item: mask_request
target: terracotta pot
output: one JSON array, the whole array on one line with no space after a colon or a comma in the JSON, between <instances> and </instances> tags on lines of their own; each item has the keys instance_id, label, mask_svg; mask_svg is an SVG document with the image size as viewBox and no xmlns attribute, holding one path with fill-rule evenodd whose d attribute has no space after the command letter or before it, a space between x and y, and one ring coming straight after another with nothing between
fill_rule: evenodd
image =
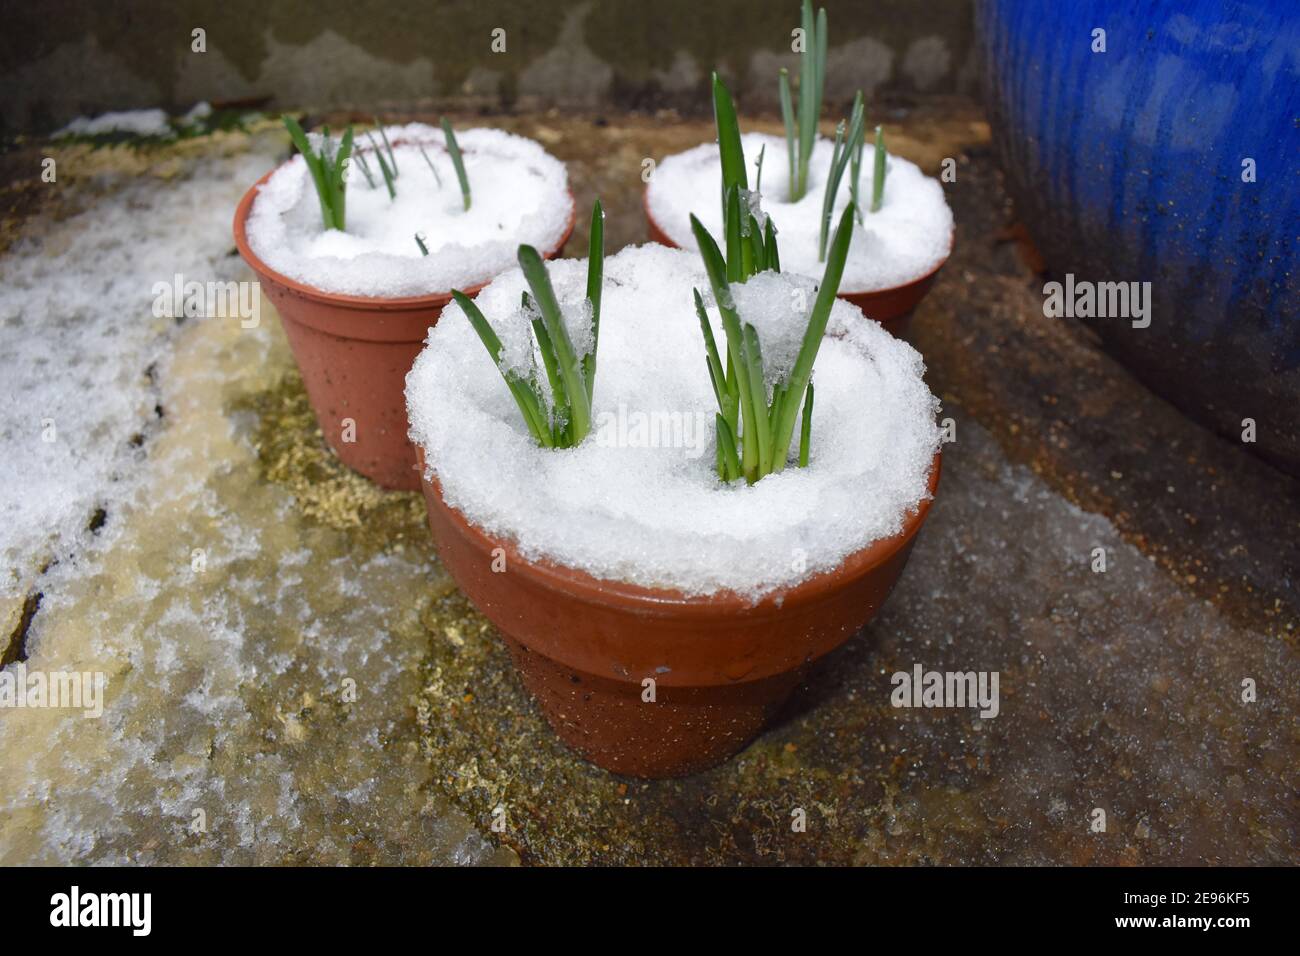
<instances>
[{"instance_id":1,"label":"terracotta pot","mask_svg":"<svg viewBox=\"0 0 1300 956\"><path fill-rule=\"evenodd\" d=\"M859 306L867 317L887 325L909 315L929 291L939 271L947 260L946 257L928 273L907 283L891 288L867 292L839 292L838 297ZM656 221L650 211L648 203L648 190L643 195L643 205L648 225L648 233L650 240L672 248L679 248L678 244L671 240ZM953 239L950 238L948 255L951 255Z\"/></svg>"},{"instance_id":2,"label":"terracotta pot","mask_svg":"<svg viewBox=\"0 0 1300 956\"><path fill-rule=\"evenodd\" d=\"M388 489L415 490L421 486L414 447L409 440L405 396L405 378L423 345L425 337L451 299L450 292L399 298L374 298L329 293L298 282L271 269L249 247L245 224L260 187L275 171L263 177L245 195L236 209L233 229L236 245L243 258L258 275L262 289L278 311L312 406L327 443L345 464ZM542 255L547 259L559 254L573 229L575 214L573 210L560 243ZM472 298L486 283L462 290Z\"/></svg>"},{"instance_id":3,"label":"terracotta pot","mask_svg":"<svg viewBox=\"0 0 1300 956\"><path fill-rule=\"evenodd\" d=\"M687 775L718 764L745 747L798 686L811 664L855 634L881 607L901 573L931 504L928 499L906 518L902 532L849 556L838 568L753 604L731 593L698 598L675 592L598 579L575 569L522 557L509 541L492 539L444 501L437 480L423 482L430 526L442 562L471 601L502 633L523 679L557 734L587 759L616 773L651 778ZM938 487L941 461L936 453L928 486L932 497ZM646 678L654 680L654 702L644 701Z\"/></svg>"}]
</instances>

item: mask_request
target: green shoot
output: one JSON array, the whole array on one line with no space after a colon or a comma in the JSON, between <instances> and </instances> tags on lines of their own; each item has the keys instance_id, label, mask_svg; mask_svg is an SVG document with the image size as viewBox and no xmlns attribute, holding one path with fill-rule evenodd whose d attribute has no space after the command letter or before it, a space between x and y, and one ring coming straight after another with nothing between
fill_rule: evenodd
<instances>
[{"instance_id":1,"label":"green shoot","mask_svg":"<svg viewBox=\"0 0 1300 956\"><path fill-rule=\"evenodd\" d=\"M518 252L518 262L530 287L553 351L559 379L563 384L564 400L567 405L568 416L565 425L572 444L577 444L587 435L591 424L590 403L581 367L581 358L576 354L545 266L537 250L529 245L520 245Z\"/></svg>"},{"instance_id":2,"label":"green shoot","mask_svg":"<svg viewBox=\"0 0 1300 956\"><path fill-rule=\"evenodd\" d=\"M789 175L788 182L788 201L793 202L802 197L797 194L797 158L795 124L790 86L787 69L781 68L779 75L779 86L780 102L787 144L787 154Z\"/></svg>"},{"instance_id":3,"label":"green shoot","mask_svg":"<svg viewBox=\"0 0 1300 956\"><path fill-rule=\"evenodd\" d=\"M723 81L713 74L713 98L721 167L725 257L694 216L692 221L723 318L727 339L725 370L699 291L694 291L696 309L705 340L708 372L720 410L717 420L717 471L727 481L771 470L771 444L768 425L768 405L763 381L760 345L752 326L743 327L730 304L730 282L743 282L759 272L780 269L775 227L770 217L760 226L757 207L750 208L744 159L734 103ZM760 182L764 154L761 150L757 165L757 181ZM725 297L716 295L719 286L727 290ZM740 450L737 454L737 436L740 436ZM750 385L756 382L757 395Z\"/></svg>"},{"instance_id":4,"label":"green shoot","mask_svg":"<svg viewBox=\"0 0 1300 956\"><path fill-rule=\"evenodd\" d=\"M471 207L471 196L470 187L460 150L453 130L449 121L443 116L441 123L446 143L446 147L451 157L454 168L456 172L462 194L464 211L468 211Z\"/></svg>"},{"instance_id":5,"label":"green shoot","mask_svg":"<svg viewBox=\"0 0 1300 956\"><path fill-rule=\"evenodd\" d=\"M721 193L723 222L727 223L729 195L733 189L747 190L748 186L738 121L733 100L727 88L715 71L712 76L713 103L722 175Z\"/></svg>"},{"instance_id":6,"label":"green shoot","mask_svg":"<svg viewBox=\"0 0 1300 956\"><path fill-rule=\"evenodd\" d=\"M799 454L799 467L808 467L812 414L814 399L814 385L810 379L807 388L803 404Z\"/></svg>"},{"instance_id":7,"label":"green shoot","mask_svg":"<svg viewBox=\"0 0 1300 956\"><path fill-rule=\"evenodd\" d=\"M760 147L760 153L756 163L756 171L755 192L761 194L762 173L765 154L765 143Z\"/></svg>"},{"instance_id":8,"label":"green shoot","mask_svg":"<svg viewBox=\"0 0 1300 956\"><path fill-rule=\"evenodd\" d=\"M801 23L804 44L800 54L798 109L794 107L787 70L782 70L779 76L779 93L787 141L790 175L788 201L793 202L801 201L807 190L809 166L816 140L818 123L824 96L827 43L827 19L825 9L820 9L814 19L811 0L802 0Z\"/></svg>"},{"instance_id":9,"label":"green shoot","mask_svg":"<svg viewBox=\"0 0 1300 956\"><path fill-rule=\"evenodd\" d=\"M421 252L422 256L428 256L429 252L423 236L422 234L417 232L414 236L415 241Z\"/></svg>"},{"instance_id":10,"label":"green shoot","mask_svg":"<svg viewBox=\"0 0 1300 956\"><path fill-rule=\"evenodd\" d=\"M346 215L346 171L353 146L353 130L349 125L336 151L330 138L328 127L323 128L320 148L314 148L300 125L293 117L283 116L283 122L294 144L302 155L314 182L325 228L344 230Z\"/></svg>"},{"instance_id":11,"label":"green shoot","mask_svg":"<svg viewBox=\"0 0 1300 956\"><path fill-rule=\"evenodd\" d=\"M331 184L339 230L343 229L346 217L346 173L353 148L353 129L349 126L344 135L337 151L334 155L334 162L329 177ZM326 137L326 153L332 148L327 134Z\"/></svg>"},{"instance_id":12,"label":"green shoot","mask_svg":"<svg viewBox=\"0 0 1300 956\"><path fill-rule=\"evenodd\" d=\"M599 340L601 295L603 282L604 234L603 236L604 214L602 205L598 198L594 203L591 222L588 255L589 259L586 290L591 309L592 335L592 349L583 359L583 374L586 384L588 403L592 400L596 368L596 353Z\"/></svg>"},{"instance_id":13,"label":"green shoot","mask_svg":"<svg viewBox=\"0 0 1300 956\"><path fill-rule=\"evenodd\" d=\"M468 298L458 291L453 293L506 382L534 439L545 448L567 448L576 446L589 434L600 320L600 304L603 281L603 209L598 199L593 208L586 291L591 313L591 350L578 356L550 282L545 264L533 246L520 245L517 258L531 292L521 293L521 308L530 318L531 328L550 388L549 407L534 370L525 375L501 367L501 342L484 316Z\"/></svg>"},{"instance_id":14,"label":"green shoot","mask_svg":"<svg viewBox=\"0 0 1300 956\"><path fill-rule=\"evenodd\" d=\"M802 396L803 410L798 459L801 468L808 463L813 399L812 370L839 287L853 231L855 210L851 202L842 214L830 248L826 266L794 366L785 380L775 383L769 403L763 372L761 345L754 327L737 315L726 263L715 241L695 216L691 217L692 228L704 262L727 341L727 370L725 374L700 293L695 291L695 303L705 340L707 365L719 408L716 420L718 474L726 483L743 477L750 485L786 466Z\"/></svg>"},{"instance_id":15,"label":"green shoot","mask_svg":"<svg viewBox=\"0 0 1300 956\"><path fill-rule=\"evenodd\" d=\"M398 165L391 145L386 135L386 131L375 116L375 123L379 130L392 168L393 178L396 179L398 175Z\"/></svg>"},{"instance_id":16,"label":"green shoot","mask_svg":"<svg viewBox=\"0 0 1300 956\"><path fill-rule=\"evenodd\" d=\"M777 443L773 458L783 464L787 455L797 409L797 397L804 392L810 383L812 370L839 287L852 236L854 215L854 210L852 204L845 208L836 230L817 298L812 309L801 347L783 393L788 400L781 404L775 425Z\"/></svg>"},{"instance_id":17,"label":"green shoot","mask_svg":"<svg viewBox=\"0 0 1300 956\"><path fill-rule=\"evenodd\" d=\"M439 189L442 189L442 183L440 175L436 167L425 151L422 145L418 146L422 156L434 175L435 180Z\"/></svg>"},{"instance_id":18,"label":"green shoot","mask_svg":"<svg viewBox=\"0 0 1300 956\"><path fill-rule=\"evenodd\" d=\"M742 466L736 451L737 440L732 424L719 413L715 417L718 440L719 460L718 468L720 476L727 482L739 479L743 474Z\"/></svg>"},{"instance_id":19,"label":"green shoot","mask_svg":"<svg viewBox=\"0 0 1300 956\"><path fill-rule=\"evenodd\" d=\"M388 191L391 199L395 199L396 195L394 183L397 176L396 167L390 165L372 134L368 132L367 136L372 146Z\"/></svg>"},{"instance_id":20,"label":"green shoot","mask_svg":"<svg viewBox=\"0 0 1300 956\"><path fill-rule=\"evenodd\" d=\"M366 159L363 151L358 151L355 156L359 167L362 171L366 178L367 182L371 189L377 188L372 172Z\"/></svg>"},{"instance_id":21,"label":"green shoot","mask_svg":"<svg viewBox=\"0 0 1300 956\"><path fill-rule=\"evenodd\" d=\"M863 204L859 200L859 185L862 157L866 139L860 135L856 140L850 140L849 147L851 153L850 176L850 200L855 207L858 223L863 224L862 213ZM850 118L850 128L864 127L865 112L862 93L859 89L855 96Z\"/></svg>"},{"instance_id":22,"label":"green shoot","mask_svg":"<svg viewBox=\"0 0 1300 956\"><path fill-rule=\"evenodd\" d=\"M552 409L548 414L550 431L554 442L563 443L567 434L568 420L567 412L568 406L564 381L559 369L559 361L549 333L539 311L526 291L521 294L521 307L526 315L532 316L530 323L543 363L552 395Z\"/></svg>"},{"instance_id":23,"label":"green shoot","mask_svg":"<svg viewBox=\"0 0 1300 956\"><path fill-rule=\"evenodd\" d=\"M836 195L845 171L855 156L861 153L864 131L864 111L860 91L855 98L851 121L846 138L844 122L840 122L837 126L831 162L825 186L819 241L819 261L825 262L831 220ZM856 188L850 177L851 204L856 208Z\"/></svg>"},{"instance_id":24,"label":"green shoot","mask_svg":"<svg viewBox=\"0 0 1300 956\"><path fill-rule=\"evenodd\" d=\"M768 260L767 264L770 270L776 272L780 272L781 270L774 223L769 216L766 226L764 243L768 256Z\"/></svg>"},{"instance_id":25,"label":"green shoot","mask_svg":"<svg viewBox=\"0 0 1300 956\"><path fill-rule=\"evenodd\" d=\"M493 362L499 369L520 410L531 433L538 443L546 447L553 447L554 443L550 427L546 424L546 414L541 396L534 385L515 370L501 368L501 342L477 306L459 290L453 290L452 296L464 312L487 350Z\"/></svg>"},{"instance_id":26,"label":"green shoot","mask_svg":"<svg viewBox=\"0 0 1300 956\"><path fill-rule=\"evenodd\" d=\"M769 217L765 231L757 226L757 205L750 209L746 168L734 103L727 87L715 72L712 77L714 110L722 175L722 217L726 249L726 272L729 281L741 281L758 272L773 268L779 269L779 257L775 243L775 230ZM759 173L761 177L761 154L760 154Z\"/></svg>"},{"instance_id":27,"label":"green shoot","mask_svg":"<svg viewBox=\"0 0 1300 956\"><path fill-rule=\"evenodd\" d=\"M875 145L873 179L873 191L871 209L873 213L878 212L882 206L886 172L886 153L882 127L878 125L875 129Z\"/></svg>"},{"instance_id":28,"label":"green shoot","mask_svg":"<svg viewBox=\"0 0 1300 956\"><path fill-rule=\"evenodd\" d=\"M723 415L730 421L734 421L738 397L734 378L728 377L723 370L720 358L704 304L698 289L694 289L693 293L695 306L706 346L706 362L715 395Z\"/></svg>"},{"instance_id":29,"label":"green shoot","mask_svg":"<svg viewBox=\"0 0 1300 956\"><path fill-rule=\"evenodd\" d=\"M843 149L846 126L841 120L836 126L833 150L824 192L819 239L819 261L824 261L830 219L832 214L835 195L838 190L839 174L843 168L841 161L848 151Z\"/></svg>"}]
</instances>

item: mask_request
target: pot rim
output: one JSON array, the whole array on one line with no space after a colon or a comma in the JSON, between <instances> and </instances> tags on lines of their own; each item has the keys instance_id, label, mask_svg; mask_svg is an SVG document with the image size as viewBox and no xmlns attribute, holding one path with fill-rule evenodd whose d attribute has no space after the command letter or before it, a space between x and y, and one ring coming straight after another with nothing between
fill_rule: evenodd
<instances>
[{"instance_id":1,"label":"pot rim","mask_svg":"<svg viewBox=\"0 0 1300 956\"><path fill-rule=\"evenodd\" d=\"M776 617L793 608L811 604L882 565L910 543L920 529L937 494L942 464L942 447L935 451L927 484L927 496L904 515L903 526L897 534L877 540L845 557L834 569L818 573L790 587L769 591L756 601L735 591L720 591L705 595L690 595L673 588L651 588L622 581L597 578L587 572L544 558L535 560L522 556L513 537L493 538L446 501L436 476L425 477L426 461L423 447L415 444L422 481L429 483L438 501L460 533L486 553L502 548L512 573L523 573L548 590L570 594L585 602L649 616L708 620L743 614L749 618Z\"/></svg>"},{"instance_id":2,"label":"pot rim","mask_svg":"<svg viewBox=\"0 0 1300 956\"><path fill-rule=\"evenodd\" d=\"M955 223L950 232L947 252L933 268L918 277L895 286L870 290L848 290L841 287L837 292L837 297L885 296L898 293L917 285L930 281L945 264L951 256L955 243ZM672 243L671 238L651 212L648 199L649 195L649 184L643 191L643 208L647 219L653 228ZM683 247L674 243L669 247L682 249Z\"/></svg>"},{"instance_id":3,"label":"pot rim","mask_svg":"<svg viewBox=\"0 0 1300 956\"><path fill-rule=\"evenodd\" d=\"M451 290L416 296L394 297L372 297L333 293L303 283L271 268L253 251L247 237L246 224L253 203L265 183L292 160L292 158L269 171L252 185L237 205L233 223L233 231L237 249L249 266L272 281L285 286L299 296L323 304L366 311L394 311L419 310L444 307L452 301ZM554 247L556 251L562 249L572 234L576 221L576 200L571 189L567 189L570 201L570 212L568 222L561 237ZM472 299L497 276L491 276L483 281L460 291Z\"/></svg>"}]
</instances>

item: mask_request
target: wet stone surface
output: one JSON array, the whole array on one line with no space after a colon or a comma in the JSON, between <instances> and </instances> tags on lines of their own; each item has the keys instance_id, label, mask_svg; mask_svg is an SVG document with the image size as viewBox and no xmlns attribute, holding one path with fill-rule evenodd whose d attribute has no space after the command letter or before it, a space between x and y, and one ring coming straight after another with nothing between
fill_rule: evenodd
<instances>
[{"instance_id":1,"label":"wet stone surface","mask_svg":"<svg viewBox=\"0 0 1300 956\"><path fill-rule=\"evenodd\" d=\"M24 590L0 606L10 647L21 630L27 668L103 670L109 677L103 718L56 710L0 710L0 862L555 863L1050 863L1297 862L1300 669L1295 646L1298 499L1294 483L1185 421L1140 389L1079 330L1042 316L1036 283L1004 233L1011 220L977 114L963 104L917 111L892 130L895 148L933 172L945 155L959 156L959 182L947 187L958 218L957 253L906 332L928 358L930 383L956 424L937 501L894 596L867 630L821 663L778 722L735 760L690 780L646 782L618 778L578 760L558 742L523 689L494 630L459 594L433 555L418 495L381 492L340 466L324 448L270 305L258 330L224 318L189 320L168 337L155 376L165 419L145 436L133 476L106 494L102 526L46 568L43 554L16 570ZM710 138L707 124L659 118L504 117L569 162L580 207L599 192L607 207L609 249L642 239L640 162ZM891 707L892 673L924 669L999 672L1000 714L985 720L971 710ZM66 187L85 209L113 193L115 176L138 175L139 157L96 154L97 176ZM62 227L52 206L26 206L16 230ZM221 149L265 152L268 166L281 147L254 136ZM22 629L23 603L39 593L41 604ZM1105 548L1107 571L1092 571L1094 548ZM1257 700L1242 702L1244 679L1256 682ZM1092 832L1096 808L1106 812L1106 832ZM229 235L212 235L213 254L225 253ZM184 174L158 188L193 188Z\"/></svg>"},{"instance_id":2,"label":"wet stone surface","mask_svg":"<svg viewBox=\"0 0 1300 956\"><path fill-rule=\"evenodd\" d=\"M946 453L941 491L908 567L883 613L857 638L824 660L777 725L729 764L684 781L624 781L572 758L555 739L519 684L502 645L455 591L433 605L446 641L434 642L420 696L427 756L462 807L485 821L497 805L507 807L508 842L528 861L588 862L1129 863L1284 861L1294 854L1294 706L1300 672L1291 649L1258 633L1235 631L1222 614L1187 596L1104 519L1065 503L1025 467L1008 465L981 426L962 417ZM927 670L1000 672L1000 714L989 720L967 710L893 708L891 675L920 663ZM1262 690L1255 704L1240 701L1241 678L1254 677ZM1095 546L1108 551L1108 571L1094 574L1089 559ZM1090 832L1091 813L1106 810L1107 833ZM794 809L805 810L807 831L792 832Z\"/></svg>"}]
</instances>

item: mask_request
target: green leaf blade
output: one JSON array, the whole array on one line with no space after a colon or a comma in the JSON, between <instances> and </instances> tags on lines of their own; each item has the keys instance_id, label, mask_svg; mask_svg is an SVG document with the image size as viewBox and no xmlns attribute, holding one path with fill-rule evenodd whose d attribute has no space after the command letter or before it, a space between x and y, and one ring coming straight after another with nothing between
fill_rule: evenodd
<instances>
[{"instance_id":1,"label":"green leaf blade","mask_svg":"<svg viewBox=\"0 0 1300 956\"><path fill-rule=\"evenodd\" d=\"M706 358L711 380L721 413L726 414L727 405L724 397L727 393L726 376L723 370L721 360L705 307L698 289L693 289L694 302L706 348Z\"/></svg>"},{"instance_id":2,"label":"green leaf blade","mask_svg":"<svg viewBox=\"0 0 1300 956\"><path fill-rule=\"evenodd\" d=\"M810 379L804 397L798 463L800 468L807 468L809 459L811 428L814 397L814 384Z\"/></svg>"},{"instance_id":3,"label":"green leaf blade","mask_svg":"<svg viewBox=\"0 0 1300 956\"><path fill-rule=\"evenodd\" d=\"M815 361L839 287L853 232L854 208L851 203L845 207L829 251L824 274L795 363L787 382L787 395L799 395L807 388ZM781 415L775 431L775 446L773 456L773 468L780 471L784 466L792 437L797 406L795 401L784 401L782 405Z\"/></svg>"},{"instance_id":4,"label":"green leaf blade","mask_svg":"<svg viewBox=\"0 0 1300 956\"><path fill-rule=\"evenodd\" d=\"M282 122L307 166L316 190L323 224L326 229L336 228L343 229L342 221L336 217L334 189L328 176L322 154L313 148L308 137L296 119L287 115L282 117Z\"/></svg>"},{"instance_id":5,"label":"green leaf blade","mask_svg":"<svg viewBox=\"0 0 1300 956\"><path fill-rule=\"evenodd\" d=\"M875 129L875 145L871 212L878 212L883 204L883 196L886 174L886 153L882 127L878 125Z\"/></svg>"},{"instance_id":6,"label":"green leaf blade","mask_svg":"<svg viewBox=\"0 0 1300 956\"><path fill-rule=\"evenodd\" d=\"M787 145L788 163L788 198L790 202L795 202L802 198L796 191L796 135L795 123L788 71L783 67L779 74L779 98Z\"/></svg>"},{"instance_id":7,"label":"green leaf blade","mask_svg":"<svg viewBox=\"0 0 1300 956\"><path fill-rule=\"evenodd\" d=\"M573 443L583 441L591 428L590 403L579 360L576 355L544 263L536 249L529 245L520 245L518 252L519 264L529 285L553 345L560 378L563 382L569 409Z\"/></svg>"},{"instance_id":8,"label":"green leaf blade","mask_svg":"<svg viewBox=\"0 0 1300 956\"><path fill-rule=\"evenodd\" d=\"M474 302L458 290L452 290L453 299L460 307L484 345L493 363L505 381L521 412L530 433L543 447L553 447L554 441L542 409L542 399L532 387L515 373L509 372L501 367L501 356L502 344L490 324Z\"/></svg>"},{"instance_id":9,"label":"green leaf blade","mask_svg":"<svg viewBox=\"0 0 1300 956\"><path fill-rule=\"evenodd\" d=\"M743 334L738 316L735 311L725 263L716 243L700 221L692 213L690 220L712 288L727 339L729 368L735 374L740 417L747 421L754 419L754 410L746 408L752 395L747 364L743 351ZM746 477L750 477L757 468L758 454L757 435L747 427L741 436L743 469Z\"/></svg>"},{"instance_id":10,"label":"green leaf blade","mask_svg":"<svg viewBox=\"0 0 1300 956\"><path fill-rule=\"evenodd\" d=\"M738 121L733 100L725 84L715 71L712 76L713 104L722 174L722 192L724 223L726 218L728 195L732 188L748 189L748 183Z\"/></svg>"},{"instance_id":11,"label":"green leaf blade","mask_svg":"<svg viewBox=\"0 0 1300 956\"><path fill-rule=\"evenodd\" d=\"M601 296L603 284L604 248L604 215L602 203L597 198L593 207L589 239L586 297L591 306L591 322L592 344L591 351L583 357L583 370L589 406L593 397L600 329Z\"/></svg>"},{"instance_id":12,"label":"green leaf blade","mask_svg":"<svg viewBox=\"0 0 1300 956\"><path fill-rule=\"evenodd\" d=\"M751 415L744 421L744 432L747 436L752 431L757 445L757 477L763 477L772 470L772 443L761 349L756 329L752 324L746 323L743 328L743 351L747 364L748 380L751 392L745 408Z\"/></svg>"},{"instance_id":13,"label":"green leaf blade","mask_svg":"<svg viewBox=\"0 0 1300 956\"><path fill-rule=\"evenodd\" d=\"M458 180L462 194L463 207L466 212L470 209L472 200L470 186L461 151L450 123L446 117L442 117L441 122L447 149L450 155Z\"/></svg>"},{"instance_id":14,"label":"green leaf blade","mask_svg":"<svg viewBox=\"0 0 1300 956\"><path fill-rule=\"evenodd\" d=\"M736 451L737 439L734 431L729 422L719 413L715 418L716 437L721 465L721 476L723 480L728 482L736 480L742 476L742 466Z\"/></svg>"}]
</instances>

